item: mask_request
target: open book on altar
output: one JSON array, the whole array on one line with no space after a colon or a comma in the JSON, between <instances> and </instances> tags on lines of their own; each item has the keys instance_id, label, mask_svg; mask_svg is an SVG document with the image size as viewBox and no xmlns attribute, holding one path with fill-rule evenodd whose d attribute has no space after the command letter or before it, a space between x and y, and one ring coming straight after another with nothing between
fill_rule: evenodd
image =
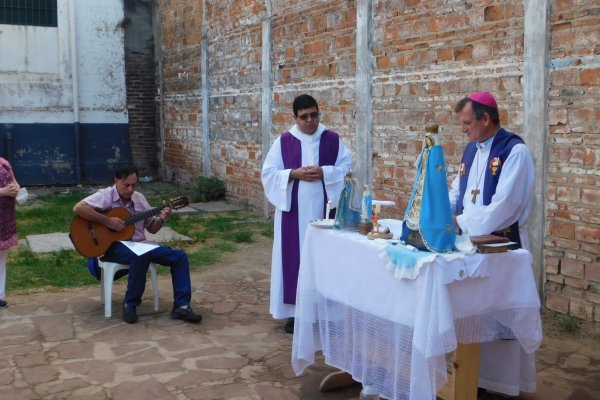
<instances>
[{"instance_id":1,"label":"open book on altar","mask_svg":"<svg viewBox=\"0 0 600 400\"><path fill-rule=\"evenodd\" d=\"M507 238L502 236L492 235L479 235L477 236L471 236L471 240L474 245L478 248L479 252L484 253L491 253L504 252L509 250L513 245L517 244L516 242L512 242Z\"/></svg>"}]
</instances>

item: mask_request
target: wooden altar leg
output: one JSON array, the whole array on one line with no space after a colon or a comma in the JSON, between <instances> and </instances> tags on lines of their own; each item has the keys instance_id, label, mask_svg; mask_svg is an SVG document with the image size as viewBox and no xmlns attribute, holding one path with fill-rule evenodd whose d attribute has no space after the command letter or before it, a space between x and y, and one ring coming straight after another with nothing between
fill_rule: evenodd
<instances>
[{"instance_id":1,"label":"wooden altar leg","mask_svg":"<svg viewBox=\"0 0 600 400\"><path fill-rule=\"evenodd\" d=\"M459 343L451 358L451 362L448 363L448 383L437 393L437 397L443 400L477 400L477 392L479 372L479 363L480 347L479 343L467 344L461 344Z\"/></svg>"}]
</instances>

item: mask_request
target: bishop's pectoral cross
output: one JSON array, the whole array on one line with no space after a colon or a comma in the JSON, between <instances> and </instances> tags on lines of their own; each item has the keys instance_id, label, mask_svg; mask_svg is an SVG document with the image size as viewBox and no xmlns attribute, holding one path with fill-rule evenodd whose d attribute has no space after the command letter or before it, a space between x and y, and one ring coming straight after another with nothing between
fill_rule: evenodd
<instances>
[{"instance_id":1,"label":"bishop's pectoral cross","mask_svg":"<svg viewBox=\"0 0 600 400\"><path fill-rule=\"evenodd\" d=\"M478 188L474 188L476 189L471 190L472 197L471 201L474 205L475 204L477 195L480 194L480 190Z\"/></svg>"}]
</instances>

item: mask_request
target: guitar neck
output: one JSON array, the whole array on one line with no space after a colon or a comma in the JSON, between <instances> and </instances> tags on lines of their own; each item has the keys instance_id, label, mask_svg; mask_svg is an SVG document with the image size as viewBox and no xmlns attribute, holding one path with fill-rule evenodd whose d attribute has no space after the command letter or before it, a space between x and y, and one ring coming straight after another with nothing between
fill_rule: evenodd
<instances>
[{"instance_id":1,"label":"guitar neck","mask_svg":"<svg viewBox=\"0 0 600 400\"><path fill-rule=\"evenodd\" d=\"M162 210L164 206L163 207L159 207L137 214L135 214L125 220L124 221L126 226L132 224L134 224L138 222L159 214Z\"/></svg>"}]
</instances>

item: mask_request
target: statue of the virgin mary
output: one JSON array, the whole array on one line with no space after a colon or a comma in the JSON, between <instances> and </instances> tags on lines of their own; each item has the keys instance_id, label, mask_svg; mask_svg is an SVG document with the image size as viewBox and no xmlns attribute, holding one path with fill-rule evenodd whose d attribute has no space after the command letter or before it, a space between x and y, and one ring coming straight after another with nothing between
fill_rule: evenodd
<instances>
[{"instance_id":1,"label":"statue of the virgin mary","mask_svg":"<svg viewBox=\"0 0 600 400\"><path fill-rule=\"evenodd\" d=\"M356 182L351 173L348 173L345 178L345 185L340 196L338 204L334 223L334 227L338 229L349 230L354 231L358 230L359 225L361 221L361 210L360 201L358 201L355 189Z\"/></svg>"},{"instance_id":2,"label":"statue of the virgin mary","mask_svg":"<svg viewBox=\"0 0 600 400\"><path fill-rule=\"evenodd\" d=\"M442 147L437 134L438 130L438 124L431 122L426 125L426 133L421 153L417 161L416 172L412 193L405 214L401 239L407 243L421 250L426 250L434 252L453 252L456 233L454 227L448 192L448 186L446 174L446 165Z\"/></svg>"}]
</instances>

